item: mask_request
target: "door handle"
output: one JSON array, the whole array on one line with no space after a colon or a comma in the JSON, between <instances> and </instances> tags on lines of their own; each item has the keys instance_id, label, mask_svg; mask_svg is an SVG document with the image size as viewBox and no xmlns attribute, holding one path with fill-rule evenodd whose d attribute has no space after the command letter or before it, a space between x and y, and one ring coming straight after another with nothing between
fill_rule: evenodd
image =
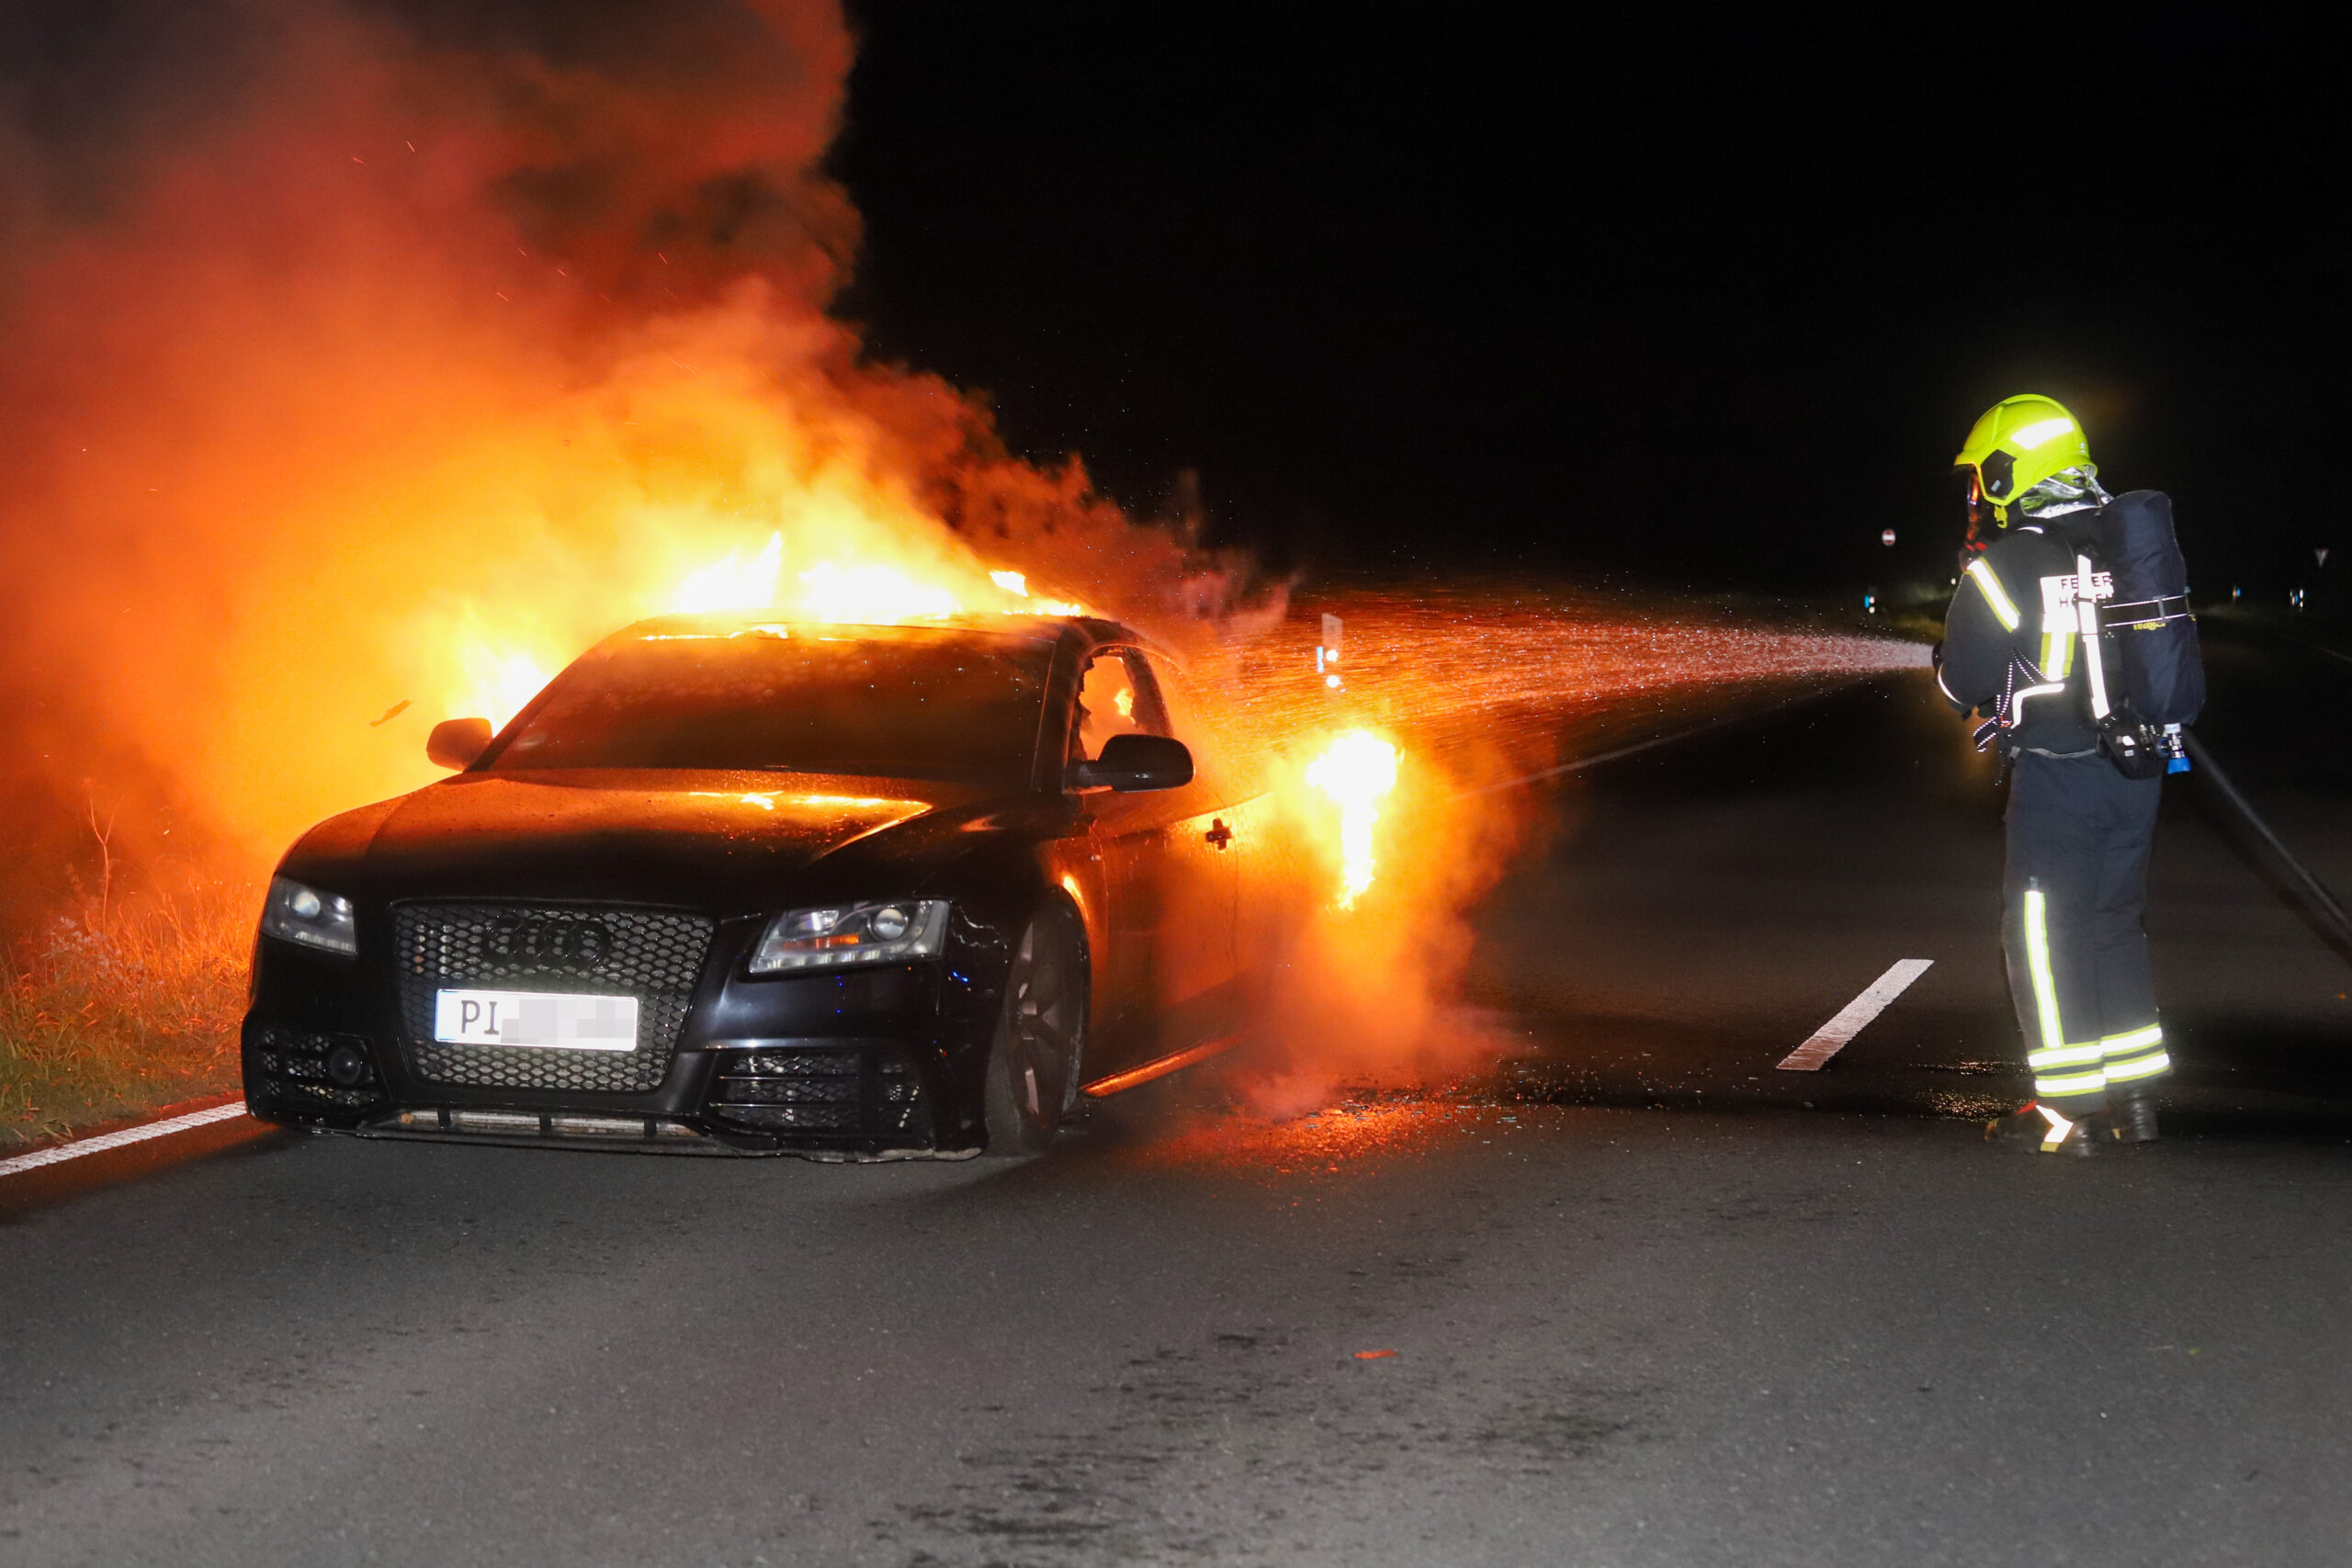
<instances>
[{"instance_id":1,"label":"door handle","mask_svg":"<svg viewBox=\"0 0 2352 1568\"><path fill-rule=\"evenodd\" d=\"M1204 835L1205 840L1220 851L1224 850L1233 838L1232 829L1219 819L1213 819L1212 827Z\"/></svg>"}]
</instances>

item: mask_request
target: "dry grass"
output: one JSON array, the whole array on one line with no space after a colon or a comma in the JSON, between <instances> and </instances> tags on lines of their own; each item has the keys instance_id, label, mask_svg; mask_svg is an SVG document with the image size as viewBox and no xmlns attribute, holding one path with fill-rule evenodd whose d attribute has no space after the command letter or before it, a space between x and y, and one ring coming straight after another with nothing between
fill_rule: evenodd
<instances>
[{"instance_id":1,"label":"dry grass","mask_svg":"<svg viewBox=\"0 0 2352 1568\"><path fill-rule=\"evenodd\" d=\"M0 963L0 1149L51 1140L94 1124L142 1115L175 1101L235 1089L238 1079L237 1040L256 901L246 888L214 887L187 897L122 906L94 899L80 918L65 917Z\"/></svg>"}]
</instances>

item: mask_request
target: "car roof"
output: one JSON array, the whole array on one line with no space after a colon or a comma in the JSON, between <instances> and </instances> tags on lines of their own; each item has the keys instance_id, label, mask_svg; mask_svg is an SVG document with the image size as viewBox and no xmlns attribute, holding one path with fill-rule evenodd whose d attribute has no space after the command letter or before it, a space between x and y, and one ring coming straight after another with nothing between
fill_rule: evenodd
<instances>
[{"instance_id":1,"label":"car roof","mask_svg":"<svg viewBox=\"0 0 2352 1568\"><path fill-rule=\"evenodd\" d=\"M1076 639L1092 646L1114 644L1142 647L1173 660L1177 657L1156 641L1122 624L1095 616L968 614L888 623L832 622L763 610L670 615L649 618L621 628L602 640L604 646L679 636L721 637L754 633L766 628L839 635L862 631L889 633L914 630L976 631L1047 645Z\"/></svg>"}]
</instances>

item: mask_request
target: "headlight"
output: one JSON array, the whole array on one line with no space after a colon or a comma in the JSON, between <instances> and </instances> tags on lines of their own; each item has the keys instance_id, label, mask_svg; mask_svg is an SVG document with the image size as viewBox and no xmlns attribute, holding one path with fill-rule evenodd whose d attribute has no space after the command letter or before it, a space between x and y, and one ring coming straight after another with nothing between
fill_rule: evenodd
<instances>
[{"instance_id":1,"label":"headlight","mask_svg":"<svg viewBox=\"0 0 2352 1568\"><path fill-rule=\"evenodd\" d=\"M269 886L261 924L263 933L295 943L347 955L357 953L354 908L348 898L317 890L286 878L274 876Z\"/></svg>"},{"instance_id":2,"label":"headlight","mask_svg":"<svg viewBox=\"0 0 2352 1568\"><path fill-rule=\"evenodd\" d=\"M755 974L859 964L905 962L937 957L942 951L949 905L943 900L892 900L792 909L774 919L752 953L749 967Z\"/></svg>"}]
</instances>

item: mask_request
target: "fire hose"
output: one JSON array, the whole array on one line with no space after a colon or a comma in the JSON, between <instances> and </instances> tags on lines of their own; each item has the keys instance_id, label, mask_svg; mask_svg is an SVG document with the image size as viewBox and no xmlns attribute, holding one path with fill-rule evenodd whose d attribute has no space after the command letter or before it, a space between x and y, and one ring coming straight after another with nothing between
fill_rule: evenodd
<instances>
[{"instance_id":1,"label":"fire hose","mask_svg":"<svg viewBox=\"0 0 2352 1568\"><path fill-rule=\"evenodd\" d=\"M2210 781L2226 802L2251 829L2290 875L2312 908L2321 915L2345 947L2352 947L2352 917L2330 890L2294 855L2228 776L2193 731L2183 729L2187 749L2198 772Z\"/></svg>"}]
</instances>

